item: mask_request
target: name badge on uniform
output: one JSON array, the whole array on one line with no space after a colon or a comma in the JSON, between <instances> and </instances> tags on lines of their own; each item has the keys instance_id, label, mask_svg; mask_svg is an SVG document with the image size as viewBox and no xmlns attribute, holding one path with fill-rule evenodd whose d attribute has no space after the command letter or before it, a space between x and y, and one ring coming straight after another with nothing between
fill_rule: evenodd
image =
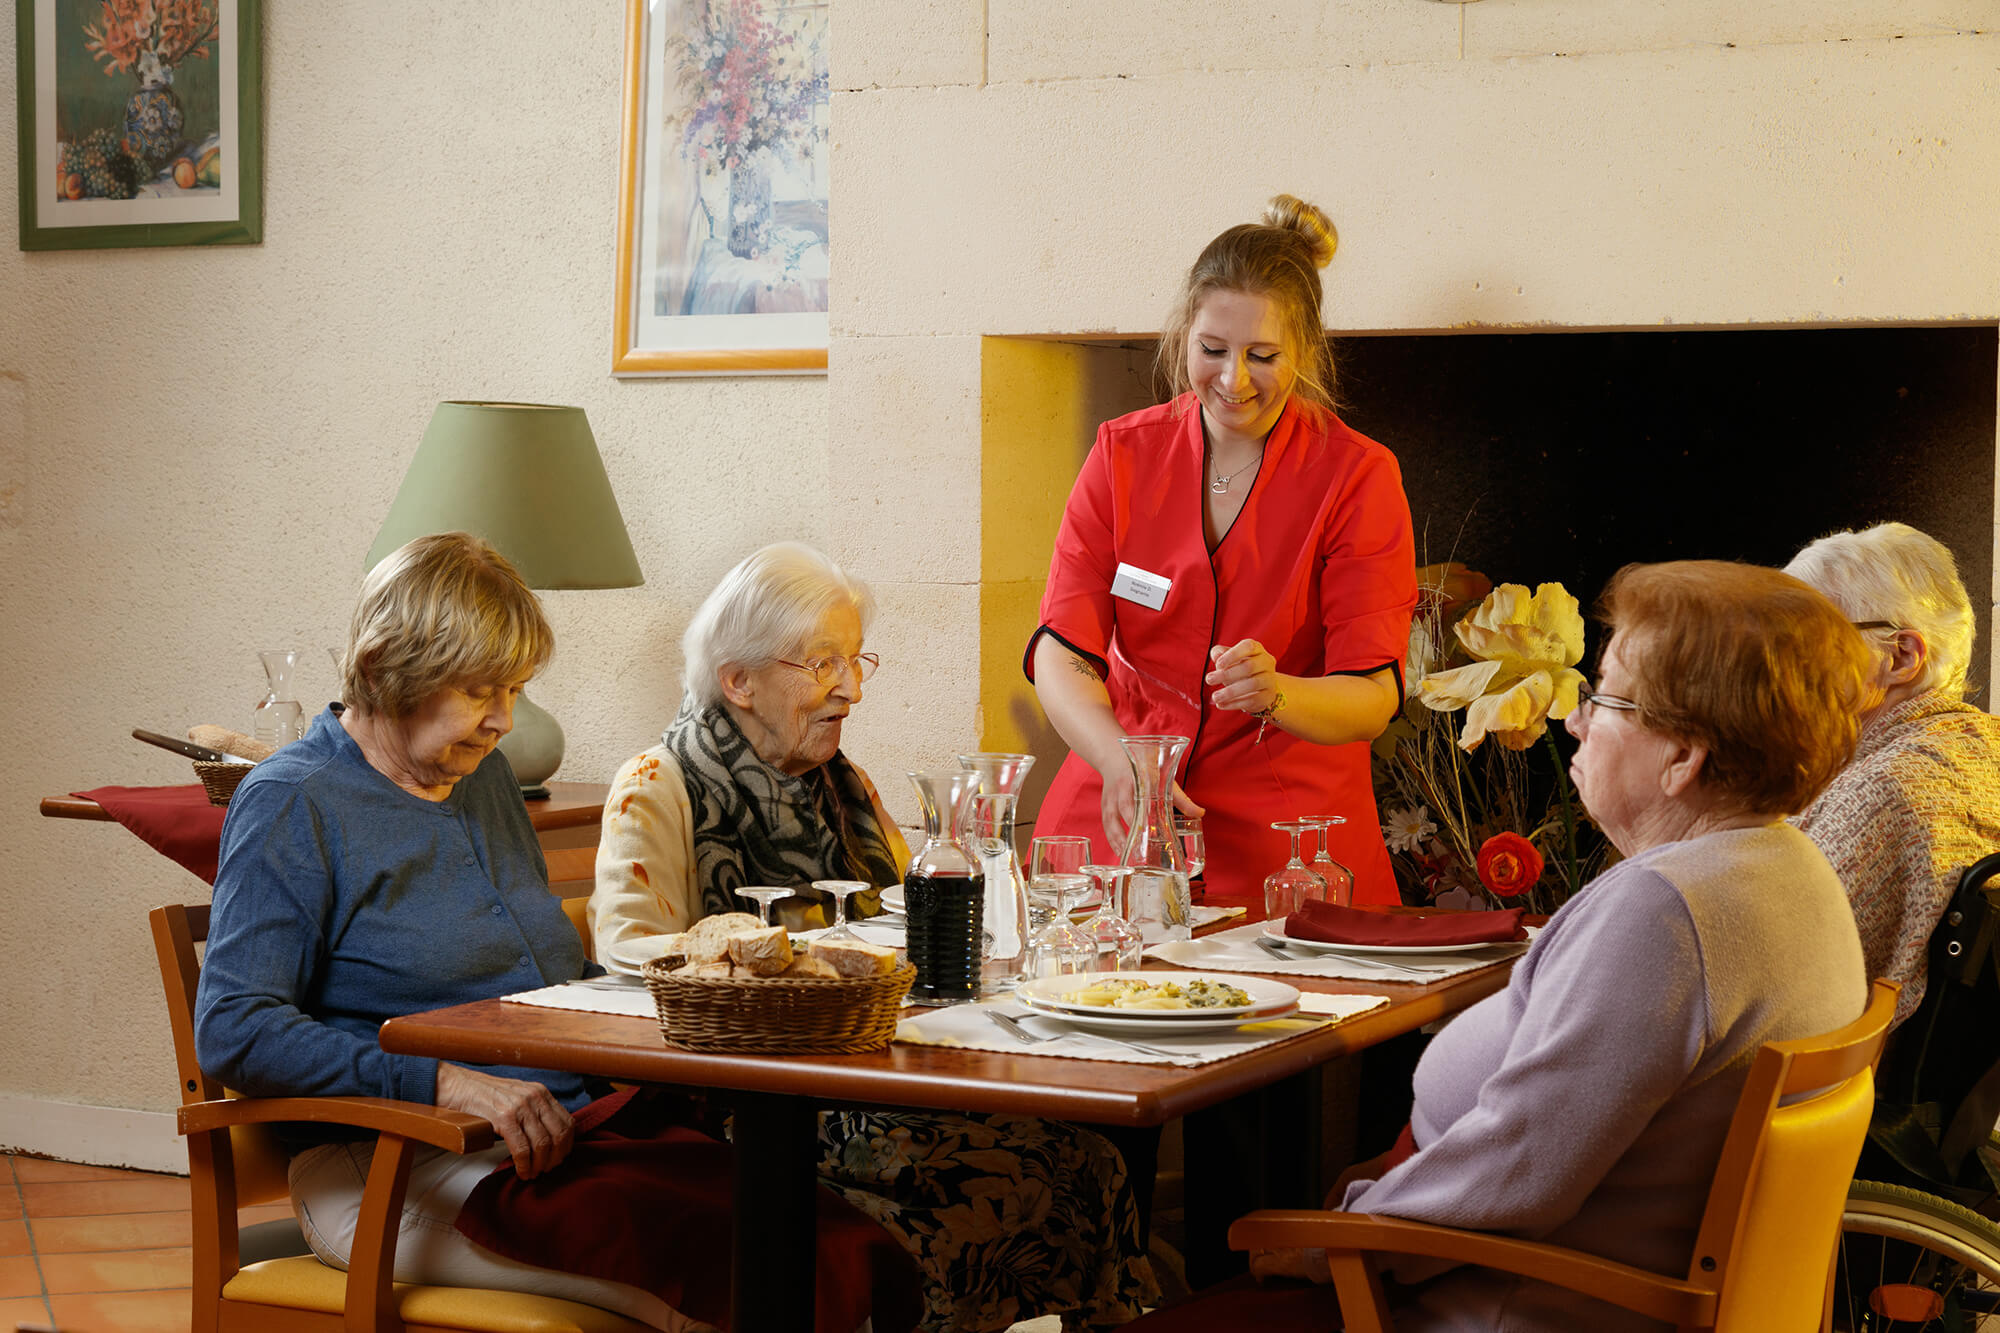
<instances>
[{"instance_id":1,"label":"name badge on uniform","mask_svg":"<svg viewBox=\"0 0 2000 1333\"><path fill-rule=\"evenodd\" d=\"M1119 563L1111 588L1112 595L1154 610L1163 609L1172 580L1129 564Z\"/></svg>"}]
</instances>

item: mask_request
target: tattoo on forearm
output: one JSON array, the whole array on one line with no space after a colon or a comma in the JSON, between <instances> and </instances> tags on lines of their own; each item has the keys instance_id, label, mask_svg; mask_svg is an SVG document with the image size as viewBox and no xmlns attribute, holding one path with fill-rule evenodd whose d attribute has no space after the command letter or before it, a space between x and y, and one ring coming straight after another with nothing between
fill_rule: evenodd
<instances>
[{"instance_id":1,"label":"tattoo on forearm","mask_svg":"<svg viewBox=\"0 0 2000 1333\"><path fill-rule=\"evenodd\" d=\"M1074 671L1095 681L1101 681L1102 677L1093 665L1080 657L1072 655L1069 660L1071 666Z\"/></svg>"}]
</instances>

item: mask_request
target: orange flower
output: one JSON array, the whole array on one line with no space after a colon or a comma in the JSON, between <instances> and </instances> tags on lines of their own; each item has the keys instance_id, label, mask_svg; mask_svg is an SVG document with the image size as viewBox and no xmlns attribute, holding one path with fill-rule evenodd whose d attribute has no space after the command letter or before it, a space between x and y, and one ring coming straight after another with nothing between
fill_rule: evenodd
<instances>
[{"instance_id":1,"label":"orange flower","mask_svg":"<svg viewBox=\"0 0 2000 1333\"><path fill-rule=\"evenodd\" d=\"M1477 872L1482 884L1496 896L1506 898L1516 897L1532 888L1544 870L1544 858L1526 838L1512 831L1492 835L1482 844L1477 857Z\"/></svg>"}]
</instances>

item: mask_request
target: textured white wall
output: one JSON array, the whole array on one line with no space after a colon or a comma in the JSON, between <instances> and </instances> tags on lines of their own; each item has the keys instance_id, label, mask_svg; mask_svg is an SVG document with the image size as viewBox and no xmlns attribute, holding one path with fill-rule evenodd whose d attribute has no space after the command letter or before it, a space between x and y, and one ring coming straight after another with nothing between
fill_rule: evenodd
<instances>
[{"instance_id":1,"label":"textured white wall","mask_svg":"<svg viewBox=\"0 0 2000 1333\"><path fill-rule=\"evenodd\" d=\"M980 334L1152 330L1195 247L1282 188L1327 204L1343 231L1328 290L1332 321L1348 329L1977 318L2000 316L2000 47L1983 0L1669 3L1646 0L1283 0L1255 7L1202 0L839 0L835 12L834 339L829 380L612 381L607 375L623 4L388 4L266 5L267 241L261 247L27 255L0 247L0 692L0 830L8 852L0 877L0 1094L159 1110L175 1100L143 911L204 890L115 828L39 820L37 797L106 781L184 781L178 761L125 739L130 727L243 721L260 685L256 649L299 645L306 698L324 698L361 557L436 400L481 396L580 404L589 412L650 582L640 590L550 595L562 650L536 693L570 731L564 777L601 779L656 731L676 696L673 643L698 597L743 550L783 535L823 541L879 585L884 668L850 729L850 747L904 811L899 770L943 759L978 736ZM10 24L0 35L0 123L13 124Z\"/></svg>"}]
</instances>

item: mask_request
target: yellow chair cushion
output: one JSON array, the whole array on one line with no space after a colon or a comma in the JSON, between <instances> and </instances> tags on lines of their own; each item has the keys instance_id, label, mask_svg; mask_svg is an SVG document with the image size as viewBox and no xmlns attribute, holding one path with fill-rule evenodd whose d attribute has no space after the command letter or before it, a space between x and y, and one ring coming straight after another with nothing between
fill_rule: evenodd
<instances>
[{"instance_id":1,"label":"yellow chair cushion","mask_svg":"<svg viewBox=\"0 0 2000 1333\"><path fill-rule=\"evenodd\" d=\"M652 1333L651 1327L593 1306L545 1296L483 1289L424 1286L396 1283L399 1314L413 1330L425 1327L481 1333ZM344 1309L347 1274L306 1256L265 1261L244 1268L222 1288L225 1302L338 1314Z\"/></svg>"}]
</instances>

